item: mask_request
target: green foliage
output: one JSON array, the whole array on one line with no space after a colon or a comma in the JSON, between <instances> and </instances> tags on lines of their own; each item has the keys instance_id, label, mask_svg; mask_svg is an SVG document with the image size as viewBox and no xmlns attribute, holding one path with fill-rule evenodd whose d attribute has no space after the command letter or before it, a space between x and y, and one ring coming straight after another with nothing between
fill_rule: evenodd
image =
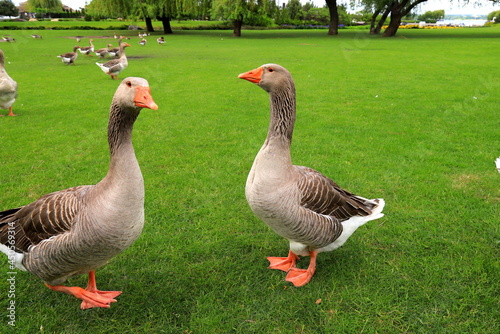
<instances>
[{"instance_id":1,"label":"green foliage","mask_svg":"<svg viewBox=\"0 0 500 334\"><path fill-rule=\"evenodd\" d=\"M424 21L430 23L434 23L438 20L440 19L444 19L445 15L445 11L443 10L437 10L433 11L428 11L423 14L417 17L419 21Z\"/></svg>"},{"instance_id":2,"label":"green foliage","mask_svg":"<svg viewBox=\"0 0 500 334\"><path fill-rule=\"evenodd\" d=\"M98 289L124 291L110 309L79 310L79 302L73 297L47 289L40 280L25 272L16 272L16 329L7 325L8 274L6 257L0 257L0 309L4 310L0 333L194 333L303 333L470 333L495 334L499 332L498 228L500 221L499 175L493 161L500 155L498 130L500 26L485 29L413 30L400 32L402 38L384 39L364 31L346 30L333 40L322 31L246 31L243 38L231 38L231 31L175 31L161 47L151 38L146 47L139 47L136 32L122 32L130 37L129 66L121 75L146 77L159 110L142 110L133 132L134 147L144 176L146 191L144 232L136 243L96 272ZM98 182L107 172L109 157L106 135L109 106L118 82L109 79L95 64L95 57L78 57L76 66L64 66L55 55L70 51L79 35L84 43L93 36L96 48L116 43L112 31L88 31L46 30L8 32L18 43L1 43L6 56L6 71L19 83L19 96L13 107L18 117L0 117L0 211L26 204L43 194L73 186ZM317 271L309 285L297 289L284 281L284 273L267 269L266 256L285 256L289 244L253 216L244 197L246 177L267 133L269 110L268 94L255 85L237 78L238 74L269 62L276 62L290 69L296 82L298 114L292 149L293 163L313 167L359 195L386 199L385 217L362 226L340 250L319 254ZM86 286L85 276L72 278L67 285ZM34 40L30 33L40 33L44 40Z\"/></svg>"},{"instance_id":3,"label":"green foliage","mask_svg":"<svg viewBox=\"0 0 500 334\"><path fill-rule=\"evenodd\" d=\"M62 2L59 0L28 0L28 6L31 10L39 14L54 13L58 13L62 12Z\"/></svg>"},{"instance_id":4,"label":"green foliage","mask_svg":"<svg viewBox=\"0 0 500 334\"><path fill-rule=\"evenodd\" d=\"M496 11L494 11L488 14L487 19L490 21L494 20L495 23L500 23L500 10Z\"/></svg>"},{"instance_id":5,"label":"green foliage","mask_svg":"<svg viewBox=\"0 0 500 334\"><path fill-rule=\"evenodd\" d=\"M17 8L11 0L0 0L0 15L5 16L17 16L18 14L18 10Z\"/></svg>"}]
</instances>

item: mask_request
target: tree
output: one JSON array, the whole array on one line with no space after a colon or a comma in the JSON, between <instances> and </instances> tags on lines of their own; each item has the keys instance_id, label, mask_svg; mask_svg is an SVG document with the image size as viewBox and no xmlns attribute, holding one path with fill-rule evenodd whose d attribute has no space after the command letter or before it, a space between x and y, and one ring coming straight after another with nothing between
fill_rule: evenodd
<instances>
[{"instance_id":1,"label":"tree","mask_svg":"<svg viewBox=\"0 0 500 334\"><path fill-rule=\"evenodd\" d=\"M233 25L233 37L241 37L241 31L243 23L259 25L266 25L271 23L270 15L272 15L273 4L268 0L213 0L212 5L212 18L227 20L231 21Z\"/></svg>"},{"instance_id":2,"label":"tree","mask_svg":"<svg viewBox=\"0 0 500 334\"><path fill-rule=\"evenodd\" d=\"M329 29L327 34L330 35L338 35L339 16L338 11L337 4L337 0L326 0L326 3L329 9L330 16Z\"/></svg>"},{"instance_id":3,"label":"tree","mask_svg":"<svg viewBox=\"0 0 500 334\"><path fill-rule=\"evenodd\" d=\"M62 4L60 0L28 0L28 4L31 11L40 14L53 13L57 13L62 12Z\"/></svg>"},{"instance_id":4,"label":"tree","mask_svg":"<svg viewBox=\"0 0 500 334\"><path fill-rule=\"evenodd\" d=\"M488 21L494 21L496 23L500 23L500 10L496 11L494 11L490 13L489 13L487 17Z\"/></svg>"},{"instance_id":5,"label":"tree","mask_svg":"<svg viewBox=\"0 0 500 334\"><path fill-rule=\"evenodd\" d=\"M423 14L417 17L419 21L431 22L433 23L440 19L443 19L445 15L445 11L443 10L438 10L434 11L428 11Z\"/></svg>"},{"instance_id":6,"label":"tree","mask_svg":"<svg viewBox=\"0 0 500 334\"><path fill-rule=\"evenodd\" d=\"M18 14L18 10L11 0L1 0L0 3L0 15L7 16L17 16Z\"/></svg>"}]
</instances>

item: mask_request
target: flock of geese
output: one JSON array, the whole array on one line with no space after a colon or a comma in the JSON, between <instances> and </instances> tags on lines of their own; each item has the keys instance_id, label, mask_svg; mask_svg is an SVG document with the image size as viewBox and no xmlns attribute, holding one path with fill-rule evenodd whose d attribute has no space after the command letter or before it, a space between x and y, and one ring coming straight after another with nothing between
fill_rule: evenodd
<instances>
[{"instance_id":1,"label":"flock of geese","mask_svg":"<svg viewBox=\"0 0 500 334\"><path fill-rule=\"evenodd\" d=\"M72 52L68 52L57 56L65 65L74 65L79 53L86 56L91 56L93 52L101 59L108 57L113 59L103 63L96 62L96 65L100 67L103 72L111 76L112 79L118 79L118 75L128 66L128 61L125 52L125 48L132 45L121 41L125 38L122 36L118 37L115 33L114 37L118 40L118 47L115 47L111 44L107 44L107 47L95 50L93 39L89 40L89 46L81 47L78 45L74 45ZM147 40L145 37L150 35L138 33L140 39L139 44L143 46L147 44ZM165 41L164 37L158 37L157 41L159 45L163 45ZM35 38L42 38L40 35L31 35ZM77 38L77 42L80 43L80 38Z\"/></svg>"},{"instance_id":2,"label":"flock of geese","mask_svg":"<svg viewBox=\"0 0 500 334\"><path fill-rule=\"evenodd\" d=\"M141 109L159 109L152 97L148 81L142 78L130 77L121 81L114 95L110 108L108 127L108 139L110 158L108 172L100 182L94 185L83 185L47 194L32 203L0 212L0 250L7 255L10 267L27 271L41 279L48 288L69 294L81 300L81 309L96 307L108 308L122 291L100 291L96 287L95 271L132 244L140 236L144 222L144 180L132 145L132 129ZM317 254L333 250L343 245L356 229L369 221L383 217L384 199L368 199L349 192L321 173L310 168L292 165L290 151L296 113L296 95L294 82L288 70L278 64L267 64L239 75L240 78L256 84L267 92L270 98L270 121L267 136L253 163L246 182L245 193L249 205L254 214L280 236L288 240L290 248L287 257L269 257L270 268L286 272L286 280L298 287L307 284L315 274ZM0 108L11 108L16 95L16 83L5 73L3 52L0 52ZM88 274L88 284L85 288L62 285L67 279L80 274ZM297 268L298 256L311 256L307 269ZM121 43L120 52L122 57L126 43Z\"/></svg>"}]
</instances>

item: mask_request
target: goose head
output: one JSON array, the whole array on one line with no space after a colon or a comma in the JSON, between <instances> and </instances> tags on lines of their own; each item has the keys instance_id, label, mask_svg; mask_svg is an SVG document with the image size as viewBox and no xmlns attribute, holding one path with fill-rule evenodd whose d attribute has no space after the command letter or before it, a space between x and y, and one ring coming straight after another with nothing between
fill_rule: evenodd
<instances>
[{"instance_id":1,"label":"goose head","mask_svg":"<svg viewBox=\"0 0 500 334\"><path fill-rule=\"evenodd\" d=\"M249 81L255 83L269 93L278 93L284 90L294 90L294 83L291 75L289 71L283 67L279 65L275 64L265 64L253 70L240 74L238 77Z\"/></svg>"},{"instance_id":2,"label":"goose head","mask_svg":"<svg viewBox=\"0 0 500 334\"><path fill-rule=\"evenodd\" d=\"M129 109L134 109L139 110L142 108L148 108L153 110L157 110L158 108L157 104L153 100L152 96L151 96L149 84L147 80L142 78L136 77L129 77L122 80L115 94L114 99L119 102L122 107Z\"/></svg>"}]
</instances>

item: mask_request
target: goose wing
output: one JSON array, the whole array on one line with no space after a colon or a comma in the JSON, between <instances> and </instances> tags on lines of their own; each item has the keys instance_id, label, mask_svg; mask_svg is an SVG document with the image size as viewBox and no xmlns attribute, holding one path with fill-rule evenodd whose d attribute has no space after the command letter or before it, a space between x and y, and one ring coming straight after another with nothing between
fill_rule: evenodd
<instances>
[{"instance_id":1,"label":"goose wing","mask_svg":"<svg viewBox=\"0 0 500 334\"><path fill-rule=\"evenodd\" d=\"M301 205L306 208L320 214L332 216L340 220L344 220L357 215L366 216L370 214L372 209L377 203L355 195L343 189L332 180L315 170L307 167L299 166L294 166L298 174L298 187L302 195L301 200Z\"/></svg>"},{"instance_id":2,"label":"goose wing","mask_svg":"<svg viewBox=\"0 0 500 334\"><path fill-rule=\"evenodd\" d=\"M15 249L26 252L30 246L36 245L42 241L54 236L70 231L75 222L75 218L78 213L83 207L82 196L86 193L90 186L80 186L47 194L41 197L37 200L25 206L0 212L0 243L8 245L12 234L12 228L15 232Z\"/></svg>"}]
</instances>

